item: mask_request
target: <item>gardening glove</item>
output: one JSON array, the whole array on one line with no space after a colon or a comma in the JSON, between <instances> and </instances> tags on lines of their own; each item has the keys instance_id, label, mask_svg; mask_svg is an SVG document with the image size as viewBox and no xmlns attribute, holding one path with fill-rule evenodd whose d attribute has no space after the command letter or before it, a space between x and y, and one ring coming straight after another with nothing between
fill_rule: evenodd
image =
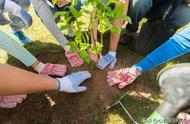
<instances>
[{"instance_id":1,"label":"gardening glove","mask_svg":"<svg viewBox=\"0 0 190 124\"><path fill-rule=\"evenodd\" d=\"M179 64L172 66L161 71L158 77L159 77L159 83L162 91L164 95L164 101L161 106L157 109L157 111L162 117L167 118L171 118L175 117L178 113L190 107L190 75L190 64Z\"/></svg>"},{"instance_id":2,"label":"gardening glove","mask_svg":"<svg viewBox=\"0 0 190 124\"><path fill-rule=\"evenodd\" d=\"M10 0L4 0L4 3L2 9L3 7L2 11L5 12L7 11L8 12L14 17L17 19L22 20L22 21L24 24L24 28L27 28L31 26L32 24L32 17L23 9L17 4L14 2Z\"/></svg>"},{"instance_id":3,"label":"gardening glove","mask_svg":"<svg viewBox=\"0 0 190 124\"><path fill-rule=\"evenodd\" d=\"M80 72L73 73L62 78L57 78L58 82L59 82L59 86L58 90L60 91L64 91L68 93L74 93L85 92L87 89L88 88L84 86L80 86L81 83L90 78L91 78L91 74L87 71L78 71Z\"/></svg>"},{"instance_id":4,"label":"gardening glove","mask_svg":"<svg viewBox=\"0 0 190 124\"><path fill-rule=\"evenodd\" d=\"M41 62L33 69L35 70L40 74L45 75L49 75L60 76L64 76L67 70L66 65L55 64L51 64L49 63L45 64Z\"/></svg>"},{"instance_id":5,"label":"gardening glove","mask_svg":"<svg viewBox=\"0 0 190 124\"><path fill-rule=\"evenodd\" d=\"M112 69L113 69L117 61L116 56L116 52L114 51L109 51L109 53L108 53L104 56L101 57L98 63L97 67L101 69L103 69L107 66L109 65L109 68Z\"/></svg>"},{"instance_id":6,"label":"gardening glove","mask_svg":"<svg viewBox=\"0 0 190 124\"><path fill-rule=\"evenodd\" d=\"M63 49L65 49L65 54L69 61L72 67L78 67L82 65L83 63L84 65L84 62L81 58L78 52L78 51L74 53L71 53L71 52L67 46Z\"/></svg>"},{"instance_id":7,"label":"gardening glove","mask_svg":"<svg viewBox=\"0 0 190 124\"><path fill-rule=\"evenodd\" d=\"M27 96L25 95L17 95L13 96L0 96L0 108L15 108L18 104L22 103L23 100L26 99Z\"/></svg>"},{"instance_id":8,"label":"gardening glove","mask_svg":"<svg viewBox=\"0 0 190 124\"><path fill-rule=\"evenodd\" d=\"M107 82L109 86L112 86L118 84L118 87L121 89L128 85L129 85L141 74L140 70L133 66L134 67L122 69L114 71L112 71L108 72L107 78Z\"/></svg>"}]
</instances>

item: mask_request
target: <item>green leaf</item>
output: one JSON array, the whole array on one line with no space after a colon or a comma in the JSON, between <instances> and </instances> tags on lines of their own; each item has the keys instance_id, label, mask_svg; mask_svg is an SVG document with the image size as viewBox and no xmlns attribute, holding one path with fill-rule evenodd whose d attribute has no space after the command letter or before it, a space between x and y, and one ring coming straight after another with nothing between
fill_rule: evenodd
<instances>
[{"instance_id":1,"label":"green leaf","mask_svg":"<svg viewBox=\"0 0 190 124\"><path fill-rule=\"evenodd\" d=\"M89 36L87 32L84 33L86 38L87 43L89 43Z\"/></svg>"},{"instance_id":2,"label":"green leaf","mask_svg":"<svg viewBox=\"0 0 190 124\"><path fill-rule=\"evenodd\" d=\"M96 55L101 51L102 51L103 45L101 43L97 42L96 41L96 45L92 45L91 48L90 48L92 53Z\"/></svg>"},{"instance_id":3,"label":"green leaf","mask_svg":"<svg viewBox=\"0 0 190 124\"><path fill-rule=\"evenodd\" d=\"M53 5L55 5L57 1L58 0L51 0Z\"/></svg>"},{"instance_id":4,"label":"green leaf","mask_svg":"<svg viewBox=\"0 0 190 124\"><path fill-rule=\"evenodd\" d=\"M88 54L85 50L81 50L79 53L81 57L85 62L89 63L90 62L90 58Z\"/></svg>"},{"instance_id":5,"label":"green leaf","mask_svg":"<svg viewBox=\"0 0 190 124\"><path fill-rule=\"evenodd\" d=\"M111 5L112 4L114 4L118 2L118 0L106 0L105 6L107 7Z\"/></svg>"},{"instance_id":6,"label":"green leaf","mask_svg":"<svg viewBox=\"0 0 190 124\"><path fill-rule=\"evenodd\" d=\"M73 15L77 20L78 16L79 18L81 14L78 12L79 11L74 8L75 7L70 6L69 9Z\"/></svg>"},{"instance_id":7,"label":"green leaf","mask_svg":"<svg viewBox=\"0 0 190 124\"><path fill-rule=\"evenodd\" d=\"M117 33L121 32L121 28L119 28L116 26L112 26L111 31L112 32L116 32Z\"/></svg>"},{"instance_id":8,"label":"green leaf","mask_svg":"<svg viewBox=\"0 0 190 124\"><path fill-rule=\"evenodd\" d=\"M125 13L124 13L126 8L125 5L126 4L121 4L116 7L115 8L113 11L114 19L121 19L124 15L125 17Z\"/></svg>"},{"instance_id":9,"label":"green leaf","mask_svg":"<svg viewBox=\"0 0 190 124\"><path fill-rule=\"evenodd\" d=\"M126 21L130 24L132 24L132 21L130 17L126 16L125 18L125 22Z\"/></svg>"},{"instance_id":10,"label":"green leaf","mask_svg":"<svg viewBox=\"0 0 190 124\"><path fill-rule=\"evenodd\" d=\"M77 5L78 5L78 0L71 0L71 6L73 7Z\"/></svg>"},{"instance_id":11,"label":"green leaf","mask_svg":"<svg viewBox=\"0 0 190 124\"><path fill-rule=\"evenodd\" d=\"M63 31L70 28L70 26L68 25L64 25L62 26L61 26L60 30Z\"/></svg>"},{"instance_id":12,"label":"green leaf","mask_svg":"<svg viewBox=\"0 0 190 124\"><path fill-rule=\"evenodd\" d=\"M59 11L55 13L53 17L54 19L54 20L59 16L65 16L67 13L63 11Z\"/></svg>"},{"instance_id":13,"label":"green leaf","mask_svg":"<svg viewBox=\"0 0 190 124\"><path fill-rule=\"evenodd\" d=\"M78 48L78 44L76 42L72 41L66 44L70 47L70 50L72 53L77 52Z\"/></svg>"},{"instance_id":14,"label":"green leaf","mask_svg":"<svg viewBox=\"0 0 190 124\"><path fill-rule=\"evenodd\" d=\"M80 48L81 50L85 50L89 48L90 44L86 43L80 43Z\"/></svg>"}]
</instances>

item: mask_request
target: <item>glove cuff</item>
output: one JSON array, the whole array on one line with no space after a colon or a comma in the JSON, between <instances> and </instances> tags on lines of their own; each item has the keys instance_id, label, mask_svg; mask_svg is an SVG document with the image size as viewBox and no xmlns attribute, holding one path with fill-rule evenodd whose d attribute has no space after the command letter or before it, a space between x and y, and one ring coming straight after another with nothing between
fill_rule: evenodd
<instances>
[{"instance_id":1,"label":"glove cuff","mask_svg":"<svg viewBox=\"0 0 190 124\"><path fill-rule=\"evenodd\" d=\"M72 84L70 79L66 76L66 77L61 78L57 78L59 84L58 85L58 91L60 92L65 91L63 92L71 93L75 91L73 88Z\"/></svg>"},{"instance_id":2,"label":"glove cuff","mask_svg":"<svg viewBox=\"0 0 190 124\"><path fill-rule=\"evenodd\" d=\"M65 53L66 52L70 51L70 46L66 45L67 46L64 46Z\"/></svg>"},{"instance_id":3,"label":"glove cuff","mask_svg":"<svg viewBox=\"0 0 190 124\"><path fill-rule=\"evenodd\" d=\"M35 65L37 66L33 69L39 73L41 73L44 68L45 68L45 64L41 62L39 63L37 64L39 65Z\"/></svg>"},{"instance_id":4,"label":"glove cuff","mask_svg":"<svg viewBox=\"0 0 190 124\"><path fill-rule=\"evenodd\" d=\"M142 74L142 73L137 67L133 66L130 68L129 67L129 72L136 77Z\"/></svg>"}]
</instances>

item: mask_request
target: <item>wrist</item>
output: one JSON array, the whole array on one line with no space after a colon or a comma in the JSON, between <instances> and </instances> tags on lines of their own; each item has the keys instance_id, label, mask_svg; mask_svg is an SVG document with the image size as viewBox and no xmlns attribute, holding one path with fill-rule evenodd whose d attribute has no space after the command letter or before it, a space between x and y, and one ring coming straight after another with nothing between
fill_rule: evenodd
<instances>
[{"instance_id":1,"label":"wrist","mask_svg":"<svg viewBox=\"0 0 190 124\"><path fill-rule=\"evenodd\" d=\"M114 57L116 57L116 51L110 50L108 53Z\"/></svg>"}]
</instances>

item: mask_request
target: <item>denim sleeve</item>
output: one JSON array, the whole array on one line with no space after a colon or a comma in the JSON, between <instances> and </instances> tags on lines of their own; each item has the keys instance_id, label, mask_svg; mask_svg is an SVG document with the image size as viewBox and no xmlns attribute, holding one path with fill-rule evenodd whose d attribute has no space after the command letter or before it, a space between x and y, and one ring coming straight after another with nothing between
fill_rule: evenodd
<instances>
[{"instance_id":1,"label":"denim sleeve","mask_svg":"<svg viewBox=\"0 0 190 124\"><path fill-rule=\"evenodd\" d=\"M172 37L166 42L158 48L148 55L143 59L141 61L134 65L135 66L143 72L149 70L166 62L182 55L189 52L190 50L190 27L188 27L188 28L176 34Z\"/></svg>"},{"instance_id":2,"label":"denim sleeve","mask_svg":"<svg viewBox=\"0 0 190 124\"><path fill-rule=\"evenodd\" d=\"M0 48L4 50L9 54L13 56L18 59L27 66L32 66L32 64L38 60L29 52L16 41L0 30Z\"/></svg>"}]
</instances>

